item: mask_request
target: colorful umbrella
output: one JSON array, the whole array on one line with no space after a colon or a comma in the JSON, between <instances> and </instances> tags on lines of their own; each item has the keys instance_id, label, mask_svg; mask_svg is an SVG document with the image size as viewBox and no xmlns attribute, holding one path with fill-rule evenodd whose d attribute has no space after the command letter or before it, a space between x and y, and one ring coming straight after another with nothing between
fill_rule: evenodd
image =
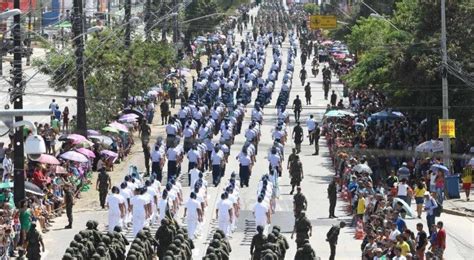
<instances>
[{"instance_id":1,"label":"colorful umbrella","mask_svg":"<svg viewBox=\"0 0 474 260\"><path fill-rule=\"evenodd\" d=\"M373 114L369 117L373 120L386 120L395 119L403 117L403 114L400 112L383 110L381 111Z\"/></svg>"},{"instance_id":2,"label":"colorful umbrella","mask_svg":"<svg viewBox=\"0 0 474 260\"><path fill-rule=\"evenodd\" d=\"M36 185L28 181L27 180L24 184L25 186L25 190L26 192L31 194L40 196L44 196L44 194L41 188L40 188Z\"/></svg>"},{"instance_id":3,"label":"colorful umbrella","mask_svg":"<svg viewBox=\"0 0 474 260\"><path fill-rule=\"evenodd\" d=\"M55 25L54 27L59 28L72 28L72 26L71 22L67 21L65 21L61 23Z\"/></svg>"},{"instance_id":4,"label":"colorful umbrella","mask_svg":"<svg viewBox=\"0 0 474 260\"><path fill-rule=\"evenodd\" d=\"M35 160L33 161L35 161L46 164L54 165L58 165L60 164L59 160L55 157L51 155L47 154L41 154L39 158Z\"/></svg>"},{"instance_id":5,"label":"colorful umbrella","mask_svg":"<svg viewBox=\"0 0 474 260\"><path fill-rule=\"evenodd\" d=\"M413 218L416 216L415 213L415 211L403 200L399 198L394 198L392 205L393 208L395 208L397 203L401 203L403 208L407 214L409 216Z\"/></svg>"},{"instance_id":6,"label":"colorful umbrella","mask_svg":"<svg viewBox=\"0 0 474 260\"><path fill-rule=\"evenodd\" d=\"M60 155L60 157L66 160L68 160L78 162L87 162L89 161L87 157L84 155L78 152L74 151L68 151Z\"/></svg>"},{"instance_id":7,"label":"colorful umbrella","mask_svg":"<svg viewBox=\"0 0 474 260\"><path fill-rule=\"evenodd\" d=\"M349 116L353 117L356 115L348 111L340 110L330 110L323 116L328 117L340 117Z\"/></svg>"},{"instance_id":8,"label":"colorful umbrella","mask_svg":"<svg viewBox=\"0 0 474 260\"><path fill-rule=\"evenodd\" d=\"M113 144L113 139L107 136L101 135L97 136L89 136L89 138L97 141L105 145L109 146Z\"/></svg>"},{"instance_id":9,"label":"colorful umbrella","mask_svg":"<svg viewBox=\"0 0 474 260\"><path fill-rule=\"evenodd\" d=\"M102 150L100 153L104 155L107 155L108 157L117 158L118 156L118 154L112 151L108 150Z\"/></svg>"},{"instance_id":10,"label":"colorful umbrella","mask_svg":"<svg viewBox=\"0 0 474 260\"><path fill-rule=\"evenodd\" d=\"M67 139L71 140L73 144L81 143L82 142L87 140L87 138L81 135L77 134L71 134L67 136Z\"/></svg>"},{"instance_id":11,"label":"colorful umbrella","mask_svg":"<svg viewBox=\"0 0 474 260\"><path fill-rule=\"evenodd\" d=\"M68 174L68 172L64 167L60 166L56 166L55 173L58 174Z\"/></svg>"},{"instance_id":12,"label":"colorful umbrella","mask_svg":"<svg viewBox=\"0 0 474 260\"><path fill-rule=\"evenodd\" d=\"M346 56L346 54L342 53L337 53L333 54L334 58L339 59L344 59Z\"/></svg>"},{"instance_id":13,"label":"colorful umbrella","mask_svg":"<svg viewBox=\"0 0 474 260\"><path fill-rule=\"evenodd\" d=\"M359 164L355 166L354 166L353 170L360 173L366 172L370 174L372 174L372 171L370 167L366 164Z\"/></svg>"},{"instance_id":14,"label":"colorful umbrella","mask_svg":"<svg viewBox=\"0 0 474 260\"><path fill-rule=\"evenodd\" d=\"M442 141L438 140L428 140L430 141L426 141L418 145L415 149L416 152L441 152L444 150L443 143Z\"/></svg>"},{"instance_id":15,"label":"colorful umbrella","mask_svg":"<svg viewBox=\"0 0 474 260\"><path fill-rule=\"evenodd\" d=\"M123 122L136 122L138 118L138 116L136 116L133 114L126 114L128 115L121 116L118 121ZM135 116L130 116L133 115Z\"/></svg>"},{"instance_id":16,"label":"colorful umbrella","mask_svg":"<svg viewBox=\"0 0 474 260\"><path fill-rule=\"evenodd\" d=\"M113 127L109 126L105 127L101 130L105 132L115 133L119 133L119 130Z\"/></svg>"},{"instance_id":17,"label":"colorful umbrella","mask_svg":"<svg viewBox=\"0 0 474 260\"><path fill-rule=\"evenodd\" d=\"M0 185L0 189L5 189L12 188L14 186L13 182L1 182Z\"/></svg>"},{"instance_id":18,"label":"colorful umbrella","mask_svg":"<svg viewBox=\"0 0 474 260\"><path fill-rule=\"evenodd\" d=\"M155 90L151 90L146 94L149 96L157 96L159 93Z\"/></svg>"},{"instance_id":19,"label":"colorful umbrella","mask_svg":"<svg viewBox=\"0 0 474 260\"><path fill-rule=\"evenodd\" d=\"M82 154L90 158L94 158L96 157L94 152L88 149L84 148L80 148L76 149L77 152Z\"/></svg>"},{"instance_id":20,"label":"colorful umbrella","mask_svg":"<svg viewBox=\"0 0 474 260\"><path fill-rule=\"evenodd\" d=\"M439 170L443 171L446 175L447 174L449 173L449 169L445 166L440 164L433 164L430 168L430 170L434 171Z\"/></svg>"},{"instance_id":21,"label":"colorful umbrella","mask_svg":"<svg viewBox=\"0 0 474 260\"><path fill-rule=\"evenodd\" d=\"M324 41L320 44L322 45L326 45L324 46L328 45L332 45L334 43L332 41L327 40L325 41Z\"/></svg>"},{"instance_id":22,"label":"colorful umbrella","mask_svg":"<svg viewBox=\"0 0 474 260\"><path fill-rule=\"evenodd\" d=\"M89 129L88 131L87 129L87 134L90 135L100 135L100 132L96 131L98 130L93 130Z\"/></svg>"},{"instance_id":23,"label":"colorful umbrella","mask_svg":"<svg viewBox=\"0 0 474 260\"><path fill-rule=\"evenodd\" d=\"M113 122L109 124L109 126L114 128L120 131L127 133L129 132L129 130L127 126L118 122Z\"/></svg>"},{"instance_id":24,"label":"colorful umbrella","mask_svg":"<svg viewBox=\"0 0 474 260\"><path fill-rule=\"evenodd\" d=\"M139 118L143 118L145 116L144 113L136 109L126 109L121 112L124 114L134 114L138 116ZM139 99L142 97L137 97L137 99Z\"/></svg>"}]
</instances>

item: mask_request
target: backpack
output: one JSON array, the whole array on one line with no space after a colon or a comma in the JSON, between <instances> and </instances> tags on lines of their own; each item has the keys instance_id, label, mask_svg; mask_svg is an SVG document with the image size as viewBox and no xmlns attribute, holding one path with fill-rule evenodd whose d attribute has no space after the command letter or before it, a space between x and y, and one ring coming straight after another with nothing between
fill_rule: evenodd
<instances>
[{"instance_id":1,"label":"backpack","mask_svg":"<svg viewBox=\"0 0 474 260\"><path fill-rule=\"evenodd\" d=\"M433 200L435 200L437 204L437 206L434 210L433 208L433 212L434 216L439 217L440 217L443 210L443 207L441 203L437 200L433 198Z\"/></svg>"}]
</instances>

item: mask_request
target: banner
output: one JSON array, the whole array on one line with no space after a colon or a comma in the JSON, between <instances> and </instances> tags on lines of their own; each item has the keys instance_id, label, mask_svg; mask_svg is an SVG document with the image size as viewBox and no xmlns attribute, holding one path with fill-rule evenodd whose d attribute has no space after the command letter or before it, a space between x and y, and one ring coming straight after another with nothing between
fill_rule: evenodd
<instances>
[{"instance_id":1,"label":"banner","mask_svg":"<svg viewBox=\"0 0 474 260\"><path fill-rule=\"evenodd\" d=\"M336 16L328 15L312 15L309 17L309 21L310 29L316 30L314 29L329 29L336 28L337 24Z\"/></svg>"},{"instance_id":2,"label":"banner","mask_svg":"<svg viewBox=\"0 0 474 260\"><path fill-rule=\"evenodd\" d=\"M439 137L444 138L442 137L455 138L455 120L453 119L439 119L438 123L439 133Z\"/></svg>"}]
</instances>

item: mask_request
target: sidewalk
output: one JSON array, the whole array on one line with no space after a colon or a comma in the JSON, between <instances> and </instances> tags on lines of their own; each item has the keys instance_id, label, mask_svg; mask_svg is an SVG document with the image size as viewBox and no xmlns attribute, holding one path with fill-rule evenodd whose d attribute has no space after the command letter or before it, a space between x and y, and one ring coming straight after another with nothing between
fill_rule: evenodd
<instances>
[{"instance_id":1,"label":"sidewalk","mask_svg":"<svg viewBox=\"0 0 474 260\"><path fill-rule=\"evenodd\" d=\"M469 217L474 218L474 200L467 201L465 192L464 192L461 187L460 192L460 198L445 200L443 203L443 212L449 214L453 215ZM473 194L472 188L471 190L471 194Z\"/></svg>"}]
</instances>

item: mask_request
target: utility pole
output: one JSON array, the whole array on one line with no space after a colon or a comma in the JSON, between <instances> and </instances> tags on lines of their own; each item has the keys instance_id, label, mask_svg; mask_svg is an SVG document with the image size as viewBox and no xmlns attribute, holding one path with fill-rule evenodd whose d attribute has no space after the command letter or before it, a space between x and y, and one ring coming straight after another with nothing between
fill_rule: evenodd
<instances>
[{"instance_id":1,"label":"utility pole","mask_svg":"<svg viewBox=\"0 0 474 260\"><path fill-rule=\"evenodd\" d=\"M448 85L447 74L448 76L447 67L447 49L446 44L447 46L446 25L446 17L445 13L446 11L445 0L441 0L441 41L442 63L442 111L443 119L449 119L449 108L448 101L449 103L448 94ZM443 137L443 163L449 170L450 168L451 146L449 137Z\"/></svg>"},{"instance_id":2,"label":"utility pole","mask_svg":"<svg viewBox=\"0 0 474 260\"><path fill-rule=\"evenodd\" d=\"M14 103L14 109L23 109L23 88L22 65L22 50L20 20L20 14L14 16L14 21L13 36L14 46L13 75L13 85L11 101ZM14 143L14 200L16 205L18 206L20 201L25 198L25 181L24 164L23 127L20 127L15 130ZM14 9L20 9L20 0L14 0ZM15 116L15 122L21 121L23 120L23 116Z\"/></svg>"},{"instance_id":3,"label":"utility pole","mask_svg":"<svg viewBox=\"0 0 474 260\"><path fill-rule=\"evenodd\" d=\"M84 65L83 51L84 45L83 31L84 26L83 19L83 5L82 0L73 0L73 24L74 40L76 60L76 74L77 116L77 132L82 135L86 136L87 134L86 104L85 97Z\"/></svg>"},{"instance_id":4,"label":"utility pole","mask_svg":"<svg viewBox=\"0 0 474 260\"><path fill-rule=\"evenodd\" d=\"M173 34L173 43L175 43L176 44L179 40L179 36L178 19L178 15L174 16ZM173 8L176 8L177 12L179 12L178 5L178 0L173 0Z\"/></svg>"},{"instance_id":5,"label":"utility pole","mask_svg":"<svg viewBox=\"0 0 474 260\"><path fill-rule=\"evenodd\" d=\"M0 45L1 43L0 50L0 76L3 76L3 58L5 51L4 53L5 45L5 36L6 30L2 32L2 36L0 40Z\"/></svg>"},{"instance_id":6,"label":"utility pole","mask_svg":"<svg viewBox=\"0 0 474 260\"><path fill-rule=\"evenodd\" d=\"M151 28L153 19L152 19L151 0L146 0L146 4L145 23L145 35L146 41L151 41Z\"/></svg>"},{"instance_id":7,"label":"utility pole","mask_svg":"<svg viewBox=\"0 0 474 260\"><path fill-rule=\"evenodd\" d=\"M122 96L124 107L127 105L128 101L128 90L130 81L129 74L129 64L131 57L130 53L131 37L131 26L130 22L131 16L131 0L125 0L125 35L124 44L125 50L127 53L128 58L125 60L126 65L123 71L123 75Z\"/></svg>"},{"instance_id":8,"label":"utility pole","mask_svg":"<svg viewBox=\"0 0 474 260\"><path fill-rule=\"evenodd\" d=\"M111 1L113 0L107 0L107 26L110 27L111 27Z\"/></svg>"},{"instance_id":9,"label":"utility pole","mask_svg":"<svg viewBox=\"0 0 474 260\"><path fill-rule=\"evenodd\" d=\"M32 0L29 0L29 4L28 21L28 25L27 44L27 49L26 62L26 66L30 66L30 61L32 52L31 47L31 39L32 21Z\"/></svg>"}]
</instances>

